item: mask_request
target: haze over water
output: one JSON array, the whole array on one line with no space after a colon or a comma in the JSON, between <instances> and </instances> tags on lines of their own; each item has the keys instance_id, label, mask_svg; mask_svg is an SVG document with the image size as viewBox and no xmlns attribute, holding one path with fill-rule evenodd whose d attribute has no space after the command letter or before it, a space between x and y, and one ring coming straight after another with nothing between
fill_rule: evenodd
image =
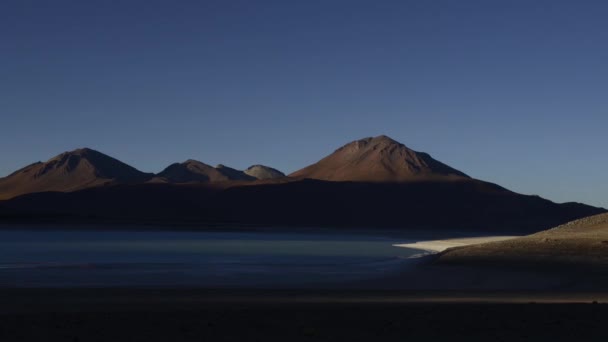
<instances>
[{"instance_id":1,"label":"haze over water","mask_svg":"<svg viewBox=\"0 0 608 342\"><path fill-rule=\"evenodd\" d=\"M95 231L73 231L51 230L33 232L25 230L0 230L0 287L94 287L98 286L121 287L194 286L217 287L284 287L329 286L343 282L362 280L389 275L410 262L407 258L422 253L418 250L393 247L395 243L406 243L407 239L386 236L382 234L303 233L235 232Z\"/></svg>"}]
</instances>

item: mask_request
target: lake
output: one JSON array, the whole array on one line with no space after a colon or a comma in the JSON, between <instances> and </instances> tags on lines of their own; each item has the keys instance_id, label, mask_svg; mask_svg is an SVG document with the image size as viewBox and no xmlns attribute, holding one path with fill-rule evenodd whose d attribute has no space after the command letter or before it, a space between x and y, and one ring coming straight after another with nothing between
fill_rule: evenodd
<instances>
[{"instance_id":1,"label":"lake","mask_svg":"<svg viewBox=\"0 0 608 342\"><path fill-rule=\"evenodd\" d=\"M208 232L174 231L43 230L39 228L35 230L19 229L0 230L0 287L212 287L289 288L333 286L384 277L398 272L415 261L411 258L424 253L419 250L395 247L394 244L415 241L384 233L292 232Z\"/></svg>"}]
</instances>

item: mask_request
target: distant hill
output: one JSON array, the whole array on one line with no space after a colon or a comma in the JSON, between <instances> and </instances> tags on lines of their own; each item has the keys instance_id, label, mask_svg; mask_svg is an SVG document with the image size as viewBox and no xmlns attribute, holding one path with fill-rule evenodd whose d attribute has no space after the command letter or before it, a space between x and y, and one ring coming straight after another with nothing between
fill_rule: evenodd
<instances>
[{"instance_id":1,"label":"distant hill","mask_svg":"<svg viewBox=\"0 0 608 342\"><path fill-rule=\"evenodd\" d=\"M202 162L194 160L188 160L182 163L174 163L158 174L157 177L164 178L169 182L178 183L201 182L224 182L234 180L254 180L255 178L248 175L243 172L220 164L216 167L213 167Z\"/></svg>"},{"instance_id":2,"label":"distant hill","mask_svg":"<svg viewBox=\"0 0 608 342\"><path fill-rule=\"evenodd\" d=\"M345 145L318 162L293 173L289 176L296 178L306 178L333 181L395 182L446 179L469 178L466 174L440 162L425 153L417 152L386 136L380 136L358 140Z\"/></svg>"},{"instance_id":3,"label":"distant hill","mask_svg":"<svg viewBox=\"0 0 608 342\"><path fill-rule=\"evenodd\" d=\"M244 171L244 173L257 179L263 180L270 179L274 179L286 177L286 175L280 171L270 167L262 165L253 165Z\"/></svg>"},{"instance_id":4,"label":"distant hill","mask_svg":"<svg viewBox=\"0 0 608 342\"><path fill-rule=\"evenodd\" d=\"M0 180L0 199L5 199L28 193L51 191L74 191L97 186L124 183L136 183L143 182L151 178L152 174L144 173L128 165L95 150L83 148L61 154L45 162L38 162L25 167Z\"/></svg>"}]
</instances>

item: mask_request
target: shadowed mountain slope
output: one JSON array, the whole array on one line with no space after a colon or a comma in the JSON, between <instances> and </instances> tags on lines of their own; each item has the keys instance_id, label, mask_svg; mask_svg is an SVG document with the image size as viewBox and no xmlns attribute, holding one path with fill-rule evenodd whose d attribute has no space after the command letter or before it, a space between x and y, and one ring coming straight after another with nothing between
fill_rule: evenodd
<instances>
[{"instance_id":1,"label":"shadowed mountain slope","mask_svg":"<svg viewBox=\"0 0 608 342\"><path fill-rule=\"evenodd\" d=\"M256 178L247 174L243 171L232 168L229 167L222 164L219 164L216 168L218 171L230 180L240 180L251 181L256 179Z\"/></svg>"},{"instance_id":2,"label":"shadowed mountain slope","mask_svg":"<svg viewBox=\"0 0 608 342\"><path fill-rule=\"evenodd\" d=\"M386 136L378 136L379 137L361 139L345 145L318 162L293 173L289 176L296 178L306 178L333 181L397 182L427 180L469 178L467 175L436 160L425 153L417 152Z\"/></svg>"},{"instance_id":3,"label":"shadowed mountain slope","mask_svg":"<svg viewBox=\"0 0 608 342\"><path fill-rule=\"evenodd\" d=\"M0 180L0 199L5 199L28 193L51 191L73 191L96 186L123 183L134 183L143 182L151 178L151 174L141 172L134 168L111 157L91 149L84 148L61 154L45 162L38 162L25 167Z\"/></svg>"},{"instance_id":4,"label":"shadowed mountain slope","mask_svg":"<svg viewBox=\"0 0 608 342\"><path fill-rule=\"evenodd\" d=\"M332 182L307 179L266 184L237 185L219 188L211 183L193 184L147 184L103 187L68 193L46 193L25 195L0 204L12 213L12 218L32 220L131 222L146 223L191 224L198 226L219 225L231 227L252 225L286 227L376 228L460 230L487 232L530 233L582 217L604 212L603 209L577 204L557 204L535 196L523 196L492 184L479 181L428 181L395 183Z\"/></svg>"}]
</instances>

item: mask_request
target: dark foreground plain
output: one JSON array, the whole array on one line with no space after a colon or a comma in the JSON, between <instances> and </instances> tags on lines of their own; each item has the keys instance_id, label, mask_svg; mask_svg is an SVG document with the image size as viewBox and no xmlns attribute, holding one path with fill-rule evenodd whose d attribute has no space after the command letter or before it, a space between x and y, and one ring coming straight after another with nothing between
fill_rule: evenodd
<instances>
[{"instance_id":1,"label":"dark foreground plain","mask_svg":"<svg viewBox=\"0 0 608 342\"><path fill-rule=\"evenodd\" d=\"M605 341L607 334L605 327L608 317L608 295L594 293L476 292L332 291L197 290L77 289L5 289L0 292L0 341L300 341L435 341L439 340L462 341Z\"/></svg>"}]
</instances>

